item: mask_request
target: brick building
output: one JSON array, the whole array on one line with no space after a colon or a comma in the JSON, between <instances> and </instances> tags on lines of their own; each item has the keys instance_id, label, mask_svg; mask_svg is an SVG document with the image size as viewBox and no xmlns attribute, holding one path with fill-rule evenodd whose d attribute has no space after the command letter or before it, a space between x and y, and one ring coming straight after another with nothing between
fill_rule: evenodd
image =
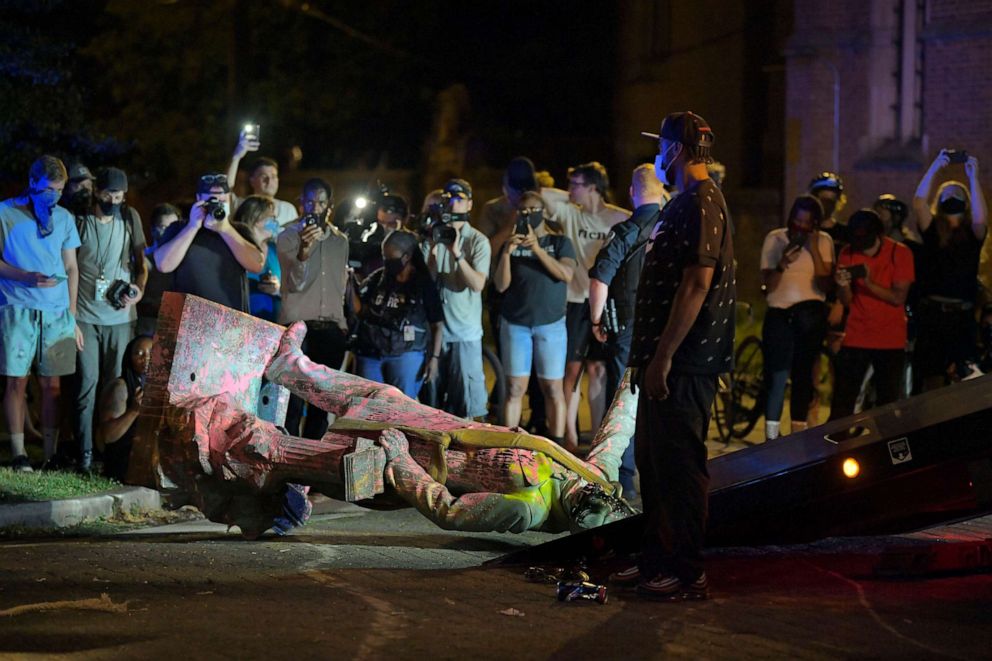
<instances>
[{"instance_id":1,"label":"brick building","mask_svg":"<svg viewBox=\"0 0 992 661\"><path fill-rule=\"evenodd\" d=\"M991 0L840 0L828 3L811 0L794 0L793 29L786 48L785 201L802 190L816 173L836 167L847 185L848 204L845 214L869 204L881 193L890 192L910 202L920 178L941 147L964 149L979 158L981 181L987 197L992 190L992 8ZM950 166L935 183L948 179L967 181L962 166Z\"/></svg>"}]
</instances>

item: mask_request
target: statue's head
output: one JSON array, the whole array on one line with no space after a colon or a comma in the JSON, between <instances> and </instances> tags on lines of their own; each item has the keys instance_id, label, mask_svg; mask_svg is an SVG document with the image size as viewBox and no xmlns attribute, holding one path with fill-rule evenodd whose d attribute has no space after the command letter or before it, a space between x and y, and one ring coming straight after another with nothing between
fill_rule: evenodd
<instances>
[{"instance_id":1,"label":"statue's head","mask_svg":"<svg viewBox=\"0 0 992 661\"><path fill-rule=\"evenodd\" d=\"M570 517L570 526L573 532L598 527L636 514L632 507L618 495L610 495L599 485L592 483L586 483L577 495Z\"/></svg>"}]
</instances>

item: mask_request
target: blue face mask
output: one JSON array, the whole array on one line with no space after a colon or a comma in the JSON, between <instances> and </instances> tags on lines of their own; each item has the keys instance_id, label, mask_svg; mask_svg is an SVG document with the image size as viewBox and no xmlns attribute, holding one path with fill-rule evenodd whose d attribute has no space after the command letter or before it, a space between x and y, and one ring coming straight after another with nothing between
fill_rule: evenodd
<instances>
[{"instance_id":1,"label":"blue face mask","mask_svg":"<svg viewBox=\"0 0 992 661\"><path fill-rule=\"evenodd\" d=\"M273 217L265 221L264 227L266 231L270 234L272 238L276 238L278 235L281 227L277 219Z\"/></svg>"},{"instance_id":2,"label":"blue face mask","mask_svg":"<svg viewBox=\"0 0 992 661\"><path fill-rule=\"evenodd\" d=\"M672 165L672 161L670 161L666 164L664 158L676 147L673 144L664 154L660 154L655 157L654 167L656 176L663 185L668 186L674 185L674 182L669 179L668 171Z\"/></svg>"},{"instance_id":3,"label":"blue face mask","mask_svg":"<svg viewBox=\"0 0 992 661\"><path fill-rule=\"evenodd\" d=\"M52 222L52 212L61 197L61 192L47 188L39 191L31 190L30 195L35 213L39 223L39 230L42 236L46 236L53 231Z\"/></svg>"}]
</instances>

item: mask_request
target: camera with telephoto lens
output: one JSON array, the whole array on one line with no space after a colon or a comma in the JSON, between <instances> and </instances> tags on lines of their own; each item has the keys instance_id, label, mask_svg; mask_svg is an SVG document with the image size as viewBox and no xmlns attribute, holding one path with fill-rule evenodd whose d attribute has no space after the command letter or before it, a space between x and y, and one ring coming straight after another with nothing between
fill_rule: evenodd
<instances>
[{"instance_id":1,"label":"camera with telephoto lens","mask_svg":"<svg viewBox=\"0 0 992 661\"><path fill-rule=\"evenodd\" d=\"M114 308L119 310L126 308L126 303L124 299L128 296L132 298L138 296L139 290L130 282L117 279L107 289L106 297Z\"/></svg>"},{"instance_id":2,"label":"camera with telephoto lens","mask_svg":"<svg viewBox=\"0 0 992 661\"><path fill-rule=\"evenodd\" d=\"M226 219L227 213L224 203L215 198L210 198L204 202L204 210L207 215L218 221Z\"/></svg>"},{"instance_id":3,"label":"camera with telephoto lens","mask_svg":"<svg viewBox=\"0 0 992 661\"><path fill-rule=\"evenodd\" d=\"M465 214L456 214L452 211L453 197L450 193L442 193L440 202L431 204L428 209L424 223L429 232L434 243L443 243L449 245L453 244L457 235L456 230L450 226L451 222L461 220Z\"/></svg>"}]
</instances>

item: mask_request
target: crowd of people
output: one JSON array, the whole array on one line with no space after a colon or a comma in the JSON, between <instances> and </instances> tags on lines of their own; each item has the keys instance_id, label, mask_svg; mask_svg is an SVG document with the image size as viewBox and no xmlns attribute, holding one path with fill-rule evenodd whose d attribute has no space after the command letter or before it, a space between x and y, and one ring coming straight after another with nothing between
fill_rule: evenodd
<instances>
[{"instance_id":1,"label":"crowd of people","mask_svg":"<svg viewBox=\"0 0 992 661\"><path fill-rule=\"evenodd\" d=\"M790 412L792 433L819 423L820 400L814 385L825 367L819 359L825 349L834 372L830 420L846 417L860 408L884 404L983 373L992 345L984 339L992 307L979 289L978 271L982 244L987 232L987 210L978 175L978 159L963 152L942 149L919 183L910 205L889 193L880 195L871 208L858 209L843 222L840 215L845 203L844 184L839 175L826 171L812 180L807 192L794 199L784 227L771 231L764 240L761 257L761 273L768 307L763 326L766 439L782 435L781 421L787 384L791 381ZM968 183L951 179L932 191L937 174L956 163L962 166ZM984 333L978 333L980 317Z\"/></svg>"},{"instance_id":2,"label":"crowd of people","mask_svg":"<svg viewBox=\"0 0 992 661\"><path fill-rule=\"evenodd\" d=\"M506 378L506 399L497 416L508 425L521 425L524 396L530 394L530 428L577 452L579 383L584 373L592 427L597 425L631 358L638 279L659 218L672 190L660 181L655 164L637 166L628 189L633 213L611 203L607 170L596 161L569 168L567 190L560 189L526 157L513 158L503 176L503 195L487 202L473 220L472 184L455 178L427 194L419 215L410 214L408 201L382 187L364 223L335 214L334 188L319 177L306 181L296 204L279 199L279 164L263 156L246 168L252 194L240 198L231 189L245 155L260 148L256 136L242 132L226 173L208 172L197 180L196 200L186 215L176 204L158 204L151 213L148 239L137 211L127 205L128 177L117 167L102 168L95 176L84 164L43 156L31 167L28 190L2 208L4 260L0 266L6 382L4 404L15 468L28 469L23 430L33 431L26 375L35 367L40 393L40 433L48 467L72 459L80 470L91 471L96 453L110 473L124 477L111 457L130 437L119 427L141 400L141 385L124 374L140 374L134 355L153 335L163 291L187 292L277 323L307 322L306 354L316 362L343 369L350 350L356 374L392 385L456 415L480 419L490 414L483 366L484 302ZM978 338L978 259L986 229L986 210L974 155L961 159L968 182L945 181L934 194L933 181L957 156L945 149L926 172L910 205L889 193L843 220L844 184L837 174L824 171L792 204L783 227L768 233L761 250L761 279L768 307L763 326L766 438L778 438L788 383L792 433L818 423L820 357L826 347L835 371L831 419L973 374L990 361ZM311 439L327 431L327 416L292 397L285 427ZM56 457L61 376L73 374L64 384L73 414L73 449ZM635 493L633 443L620 474L626 494ZM707 172L718 183L723 167L714 163Z\"/></svg>"},{"instance_id":3,"label":"crowd of people","mask_svg":"<svg viewBox=\"0 0 992 661\"><path fill-rule=\"evenodd\" d=\"M688 111L666 116L659 134L644 133L659 144L656 161L633 169L628 190L632 212L611 203L608 171L597 161L569 167L564 191L526 157L513 158L503 175L502 196L485 203L474 219L471 183L456 177L426 195L419 214L383 185L366 213L335 214L334 188L320 177L307 180L295 205L280 199L278 163L260 157L246 168L252 194L240 198L232 189L242 159L261 145L247 129L240 136L227 171L200 175L189 213L168 202L154 207L146 236L139 214L126 203L128 175L117 167L102 168L94 176L85 165L43 155L31 166L24 194L0 203L0 372L5 376L3 404L14 469L33 470L25 449L26 431L34 431L28 376L37 375L44 467L93 471L99 461L108 476L124 479L163 292L191 294L279 324L306 322L305 354L317 363L390 385L458 416L477 420L491 414L483 367L484 320L487 316L504 369L507 397L497 417L508 426L522 425L524 395L530 394L530 428L574 452L578 450L577 410L584 373L593 428L627 372L639 397L636 433L623 460L620 479L625 497L634 497L637 473L647 521L642 561L611 578L653 597L705 597L709 590L701 559L708 479L705 442L718 375L732 370L736 287L733 226L720 186L724 170L711 156L714 134L702 118ZM818 423L818 358L827 346L834 374L831 419L979 373L992 351L987 341L984 363L977 337L992 337L992 306L981 307L977 275L987 216L976 157L943 149L924 176L910 205L887 193L844 220L844 184L836 173L824 172L792 203L783 227L770 231L762 246L760 275L768 300L763 328L766 437L779 437L786 390L791 380L791 432ZM327 431L328 414L292 397L284 426L290 433L316 439ZM72 403L72 452L57 453L61 400ZM949 180L932 190L941 170L962 163L968 183Z\"/></svg>"}]
</instances>

